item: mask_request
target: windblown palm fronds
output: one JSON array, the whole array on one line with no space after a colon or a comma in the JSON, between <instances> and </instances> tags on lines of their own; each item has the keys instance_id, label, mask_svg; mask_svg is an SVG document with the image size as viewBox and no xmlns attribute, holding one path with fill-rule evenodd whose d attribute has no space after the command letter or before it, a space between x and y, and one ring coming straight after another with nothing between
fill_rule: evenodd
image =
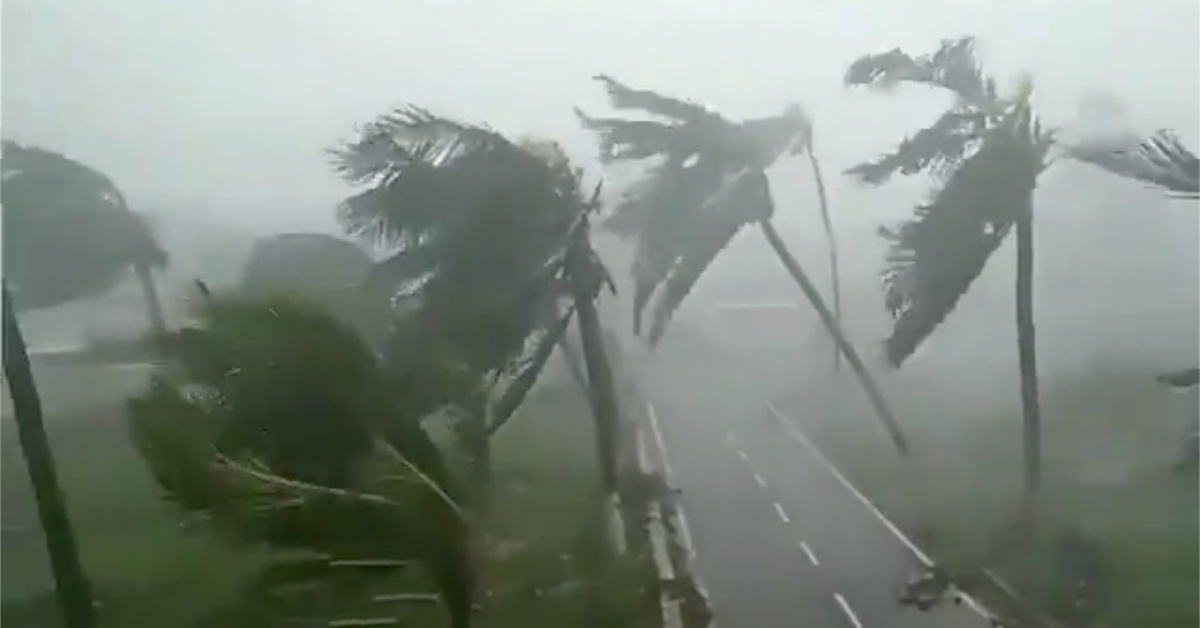
<instances>
[{"instance_id":1,"label":"windblown palm fronds","mask_svg":"<svg viewBox=\"0 0 1200 628\"><path fill-rule=\"evenodd\" d=\"M265 545L278 550L304 550L330 560L365 559L416 560L428 568L458 626L468 625L471 573L467 563L467 532L438 448L390 390L374 355L351 330L309 303L274 297L218 295L201 300L197 313L198 324L173 335L167 347L169 360L146 392L128 401L134 440L158 484L185 512L201 513L232 541Z\"/></svg>"},{"instance_id":2,"label":"windblown palm fronds","mask_svg":"<svg viewBox=\"0 0 1200 628\"><path fill-rule=\"evenodd\" d=\"M1172 131L1161 130L1150 137L1143 140L1135 146L1116 145L1112 146L1100 142L1084 143L1067 148L1066 154L1075 159L1099 167L1116 175L1136 180L1163 190L1171 197L1195 199L1200 197L1200 160L1195 153L1185 147Z\"/></svg>"},{"instance_id":3,"label":"windblown palm fronds","mask_svg":"<svg viewBox=\"0 0 1200 628\"><path fill-rule=\"evenodd\" d=\"M144 218L129 210L120 191L108 177L87 166L51 151L6 140L3 144L1 200L5 215L3 257L5 277L14 291L18 310L50 307L101 293L115 286L136 263L160 268L167 263L167 254L155 241Z\"/></svg>"},{"instance_id":4,"label":"windblown palm fronds","mask_svg":"<svg viewBox=\"0 0 1200 628\"><path fill-rule=\"evenodd\" d=\"M975 56L975 38L965 37L943 41L939 49L931 55L912 57L896 49L883 53L864 56L854 62L847 71L844 80L847 86L864 86L887 89L902 83L920 84L947 90L955 95L955 103L930 126L905 139L894 151L849 169L848 173L871 185L882 184L897 172L907 176L925 171L942 177L954 171L977 147L982 133L1002 111L994 81L984 74Z\"/></svg>"},{"instance_id":5,"label":"windblown palm fronds","mask_svg":"<svg viewBox=\"0 0 1200 628\"><path fill-rule=\"evenodd\" d=\"M641 333L641 315L660 286L665 285L650 340L657 341L670 314L678 307L705 269L744 224L771 218L772 203L741 204L743 198L729 190L744 190L742 182L764 170L786 152L796 153L808 149L812 125L797 105L789 106L781 115L735 123L699 105L667 97L651 91L630 88L606 76L599 76L615 109L644 111L655 119L595 118L577 111L582 124L598 136L602 162L656 158L646 177L627 191L605 224L619 235L638 239L635 265L634 331Z\"/></svg>"},{"instance_id":6,"label":"windblown palm fronds","mask_svg":"<svg viewBox=\"0 0 1200 628\"><path fill-rule=\"evenodd\" d=\"M895 321L886 345L888 361L898 367L954 308L1012 228L1021 212L1029 211L1036 180L1044 167L1051 140L1026 105L1015 107L980 138L980 147L951 174L946 182L927 204L918 207L914 217L895 228L881 230L881 234L889 243L888 266L883 275L886 305Z\"/></svg>"}]
</instances>

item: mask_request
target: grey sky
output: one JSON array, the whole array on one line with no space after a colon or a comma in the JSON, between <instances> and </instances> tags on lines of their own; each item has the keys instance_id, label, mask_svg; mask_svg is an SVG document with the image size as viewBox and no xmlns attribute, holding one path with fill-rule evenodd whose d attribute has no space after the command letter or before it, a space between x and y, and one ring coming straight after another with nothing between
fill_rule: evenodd
<instances>
[{"instance_id":1,"label":"grey sky","mask_svg":"<svg viewBox=\"0 0 1200 628\"><path fill-rule=\"evenodd\" d=\"M915 92L894 100L842 90L839 79L847 63L859 54L899 46L916 52L931 49L939 38L972 32L982 38L986 62L1006 80L1023 68L1035 72L1039 108L1053 123L1069 120L1081 92L1103 86L1126 100L1141 127L1177 127L1190 144L1197 135L1199 5L1193 0L903 0L603 0L5 0L3 20L3 135L65 151L112 174L137 203L174 205L231 216L286 217L294 227L330 223L328 208L342 190L325 166L321 150L391 104L408 101L515 133L535 132L560 137L576 157L591 157L591 147L571 116L572 105L604 106L590 75L607 71L624 81L702 100L735 117L774 113L786 100L798 100L816 117L819 150L835 169L891 144L934 112L932 97ZM834 194L856 194L847 181L837 180Z\"/></svg>"}]
</instances>

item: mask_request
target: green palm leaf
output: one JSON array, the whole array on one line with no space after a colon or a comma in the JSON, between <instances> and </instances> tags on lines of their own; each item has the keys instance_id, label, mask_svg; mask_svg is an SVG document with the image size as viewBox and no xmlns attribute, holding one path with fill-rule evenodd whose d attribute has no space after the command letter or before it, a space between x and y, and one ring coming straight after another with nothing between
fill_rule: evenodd
<instances>
[{"instance_id":1,"label":"green palm leaf","mask_svg":"<svg viewBox=\"0 0 1200 628\"><path fill-rule=\"evenodd\" d=\"M1166 191L1168 195L1181 198L1200 198L1200 158L1184 146L1175 134L1166 130L1161 130L1133 147L1107 145L1100 143L1085 143L1067 148L1067 155L1075 159L1101 168L1114 174L1142 182Z\"/></svg>"},{"instance_id":2,"label":"green palm leaf","mask_svg":"<svg viewBox=\"0 0 1200 628\"><path fill-rule=\"evenodd\" d=\"M1026 107L1017 107L983 137L978 151L966 160L927 204L918 207L913 218L892 229L880 230L889 245L888 266L884 273L885 302L895 321L892 332L885 344L890 364L899 367L951 312L1010 231L1021 211L1028 211L1038 175L1044 167L1050 140Z\"/></svg>"}]
</instances>

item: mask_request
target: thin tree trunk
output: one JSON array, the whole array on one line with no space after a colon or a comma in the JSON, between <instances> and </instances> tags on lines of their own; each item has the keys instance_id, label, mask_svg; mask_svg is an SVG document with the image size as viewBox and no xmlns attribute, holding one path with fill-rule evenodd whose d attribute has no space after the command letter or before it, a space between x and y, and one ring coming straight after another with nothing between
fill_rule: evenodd
<instances>
[{"instance_id":1,"label":"thin tree trunk","mask_svg":"<svg viewBox=\"0 0 1200 628\"><path fill-rule=\"evenodd\" d=\"M8 288L6 283L3 288L3 370L8 383L19 440L34 493L55 584L58 601L65 628L93 628L96 624L91 585L84 571L62 493L58 484L53 456L44 427L40 399L32 373L26 346L17 321Z\"/></svg>"},{"instance_id":2,"label":"thin tree trunk","mask_svg":"<svg viewBox=\"0 0 1200 628\"><path fill-rule=\"evenodd\" d=\"M836 238L828 205L827 195L819 162L811 146L807 151L812 172L815 180L820 212L829 248L829 254L834 317L840 327L842 323L839 262ZM835 370L840 370L841 353L835 342L833 355Z\"/></svg>"},{"instance_id":3,"label":"thin tree trunk","mask_svg":"<svg viewBox=\"0 0 1200 628\"><path fill-rule=\"evenodd\" d=\"M860 381L869 399L899 452L907 456L909 449L907 440L880 390L855 349L845 336L834 315L825 303L816 287L787 248L769 220L762 220L759 224L768 242L793 279L803 292L814 308L833 339Z\"/></svg>"},{"instance_id":4,"label":"thin tree trunk","mask_svg":"<svg viewBox=\"0 0 1200 628\"><path fill-rule=\"evenodd\" d=\"M1024 453L1024 489L1030 496L1038 492L1042 482L1041 453L1041 424L1036 352L1036 334L1033 310L1033 296L1034 244L1031 206L1026 205L1016 222L1017 269L1015 302L1022 413L1022 425Z\"/></svg>"},{"instance_id":5,"label":"thin tree trunk","mask_svg":"<svg viewBox=\"0 0 1200 628\"><path fill-rule=\"evenodd\" d=\"M587 394L588 388L580 358L574 348L570 343L566 335L559 340L559 348L568 369L571 377L584 393Z\"/></svg>"},{"instance_id":6,"label":"thin tree trunk","mask_svg":"<svg viewBox=\"0 0 1200 628\"><path fill-rule=\"evenodd\" d=\"M167 332L164 311L151 268L144 264L135 264L135 271L140 282L146 303L149 322L152 331L156 337L160 337Z\"/></svg>"},{"instance_id":7,"label":"thin tree trunk","mask_svg":"<svg viewBox=\"0 0 1200 628\"><path fill-rule=\"evenodd\" d=\"M604 496L610 542L617 553L624 553L626 544L619 495L619 479L621 431L621 421L613 371L606 353L596 304L599 282L589 267L587 255L588 230L585 224L578 234L578 239L568 252L566 261L581 339L581 345L588 378L588 389L595 425L597 454L602 489Z\"/></svg>"}]
</instances>

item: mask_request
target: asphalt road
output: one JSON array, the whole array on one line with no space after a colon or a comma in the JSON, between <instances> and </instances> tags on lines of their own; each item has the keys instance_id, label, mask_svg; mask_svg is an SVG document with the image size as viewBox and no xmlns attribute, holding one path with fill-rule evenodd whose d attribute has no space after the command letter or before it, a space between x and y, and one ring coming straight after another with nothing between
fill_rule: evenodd
<instances>
[{"instance_id":1,"label":"asphalt road","mask_svg":"<svg viewBox=\"0 0 1200 628\"><path fill-rule=\"evenodd\" d=\"M958 606L950 601L924 612L897 603L902 586L928 559L817 451L792 419L776 409L729 365L690 369L682 375L677 370L659 375L644 356L631 365L640 383L654 437L665 451L668 480L681 491L679 498L694 545L697 565L719 628L989 628L992 624L970 600Z\"/></svg>"}]
</instances>

